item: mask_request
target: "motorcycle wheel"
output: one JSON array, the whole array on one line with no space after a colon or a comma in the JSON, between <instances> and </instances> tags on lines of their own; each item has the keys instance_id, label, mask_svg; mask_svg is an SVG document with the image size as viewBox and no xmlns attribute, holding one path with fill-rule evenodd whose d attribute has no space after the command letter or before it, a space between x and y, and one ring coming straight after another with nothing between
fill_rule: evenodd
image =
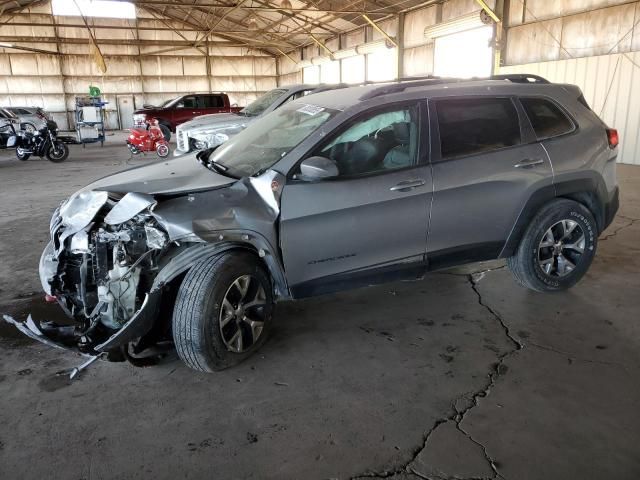
<instances>
[{"instance_id":1,"label":"motorcycle wheel","mask_svg":"<svg viewBox=\"0 0 640 480\"><path fill-rule=\"evenodd\" d=\"M46 153L47 159L54 163L58 163L62 162L67 159L69 154L69 150L66 144L57 142L57 144L51 145Z\"/></svg>"},{"instance_id":2,"label":"motorcycle wheel","mask_svg":"<svg viewBox=\"0 0 640 480\"><path fill-rule=\"evenodd\" d=\"M25 152L21 149L23 148L16 148L16 157L21 161L25 161L29 159L31 155L30 153L23 153Z\"/></svg>"},{"instance_id":3,"label":"motorcycle wheel","mask_svg":"<svg viewBox=\"0 0 640 480\"><path fill-rule=\"evenodd\" d=\"M166 144L162 143L157 145L156 150L157 155L161 158L164 158L168 156L170 151L169 146Z\"/></svg>"}]
</instances>

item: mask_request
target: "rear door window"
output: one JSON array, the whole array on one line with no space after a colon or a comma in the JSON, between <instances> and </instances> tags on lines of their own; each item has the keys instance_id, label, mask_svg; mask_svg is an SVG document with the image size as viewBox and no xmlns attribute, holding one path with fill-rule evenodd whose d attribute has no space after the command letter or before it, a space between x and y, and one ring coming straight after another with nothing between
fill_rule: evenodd
<instances>
[{"instance_id":1,"label":"rear door window","mask_svg":"<svg viewBox=\"0 0 640 480\"><path fill-rule=\"evenodd\" d=\"M441 155L443 159L478 154L516 145L521 144L521 135L518 114L511 98L456 98L439 100L435 101L440 137Z\"/></svg>"},{"instance_id":2,"label":"rear door window","mask_svg":"<svg viewBox=\"0 0 640 480\"><path fill-rule=\"evenodd\" d=\"M224 102L221 96L219 95L206 95L202 97L204 102L203 108L219 108L224 107Z\"/></svg>"},{"instance_id":3,"label":"rear door window","mask_svg":"<svg viewBox=\"0 0 640 480\"><path fill-rule=\"evenodd\" d=\"M545 139L565 134L573 131L574 127L573 122L552 102L548 100L540 98L521 98L520 100L536 134L538 140Z\"/></svg>"}]
</instances>

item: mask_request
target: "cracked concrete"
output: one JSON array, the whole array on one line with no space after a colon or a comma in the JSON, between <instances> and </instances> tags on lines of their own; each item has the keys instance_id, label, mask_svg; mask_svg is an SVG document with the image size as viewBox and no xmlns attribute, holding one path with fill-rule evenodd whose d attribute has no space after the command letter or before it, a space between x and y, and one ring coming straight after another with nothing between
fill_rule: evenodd
<instances>
[{"instance_id":1,"label":"cracked concrete","mask_svg":"<svg viewBox=\"0 0 640 480\"><path fill-rule=\"evenodd\" d=\"M77 364L79 358L24 341L0 326L0 478L204 478L270 478L341 479L387 478L395 480L444 479L634 479L640 477L640 420L633 413L640 402L640 389L636 381L640 368L639 288L640 168L622 166L618 172L623 193L620 215L603 237L593 266L583 282L570 291L554 295L537 294L516 286L503 262L487 262L428 276L423 282L393 284L280 305L274 336L260 353L236 369L205 376L186 370L174 356L155 368L137 369L126 364L97 364L73 384L54 372ZM74 149L69 162L53 168L46 162L19 163L2 153L0 167L5 182L0 209L0 311L23 316L30 310L43 319L58 313L41 302L36 270L50 211L59 200L93 178L121 168L126 157L122 147Z\"/></svg>"}]
</instances>

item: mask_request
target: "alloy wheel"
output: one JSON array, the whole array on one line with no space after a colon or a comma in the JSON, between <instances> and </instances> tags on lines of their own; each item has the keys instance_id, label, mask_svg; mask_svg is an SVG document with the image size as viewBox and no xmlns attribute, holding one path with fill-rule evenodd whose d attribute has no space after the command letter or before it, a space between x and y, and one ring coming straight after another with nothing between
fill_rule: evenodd
<instances>
[{"instance_id":1,"label":"alloy wheel","mask_svg":"<svg viewBox=\"0 0 640 480\"><path fill-rule=\"evenodd\" d=\"M574 220L565 219L558 222L551 226L544 234L538 248L538 263L543 272L548 275L554 277L563 277L570 274L576 267L585 250L585 235L581 226Z\"/></svg>"},{"instance_id":2,"label":"alloy wheel","mask_svg":"<svg viewBox=\"0 0 640 480\"><path fill-rule=\"evenodd\" d=\"M223 342L229 350L236 353L241 353L248 350L256 343L262 332L268 311L268 306L265 291L260 281L252 275L243 275L235 280L228 289L221 304L219 320L219 326Z\"/></svg>"}]
</instances>

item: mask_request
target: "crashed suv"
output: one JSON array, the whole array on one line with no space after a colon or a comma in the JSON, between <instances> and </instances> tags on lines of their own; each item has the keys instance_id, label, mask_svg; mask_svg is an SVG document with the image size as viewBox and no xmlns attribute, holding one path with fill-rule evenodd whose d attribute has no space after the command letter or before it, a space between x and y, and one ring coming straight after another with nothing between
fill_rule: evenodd
<instances>
[{"instance_id":1,"label":"crashed suv","mask_svg":"<svg viewBox=\"0 0 640 480\"><path fill-rule=\"evenodd\" d=\"M598 235L610 224L618 206L615 166L618 138L589 108L577 86L552 84L536 76L511 76L479 81L427 80L355 87L313 95L290 103L259 120L220 147L108 176L76 193L53 214L50 243L42 255L40 270L43 287L75 322L73 327L29 320L26 324L13 321L25 333L49 344L76 349L93 358L138 357L157 342L172 339L182 360L193 369L210 372L238 363L260 347L272 326L273 303L394 280L419 278L428 271L480 260L505 258L519 283L541 293L571 288L587 271L595 254Z\"/></svg>"}]
</instances>

